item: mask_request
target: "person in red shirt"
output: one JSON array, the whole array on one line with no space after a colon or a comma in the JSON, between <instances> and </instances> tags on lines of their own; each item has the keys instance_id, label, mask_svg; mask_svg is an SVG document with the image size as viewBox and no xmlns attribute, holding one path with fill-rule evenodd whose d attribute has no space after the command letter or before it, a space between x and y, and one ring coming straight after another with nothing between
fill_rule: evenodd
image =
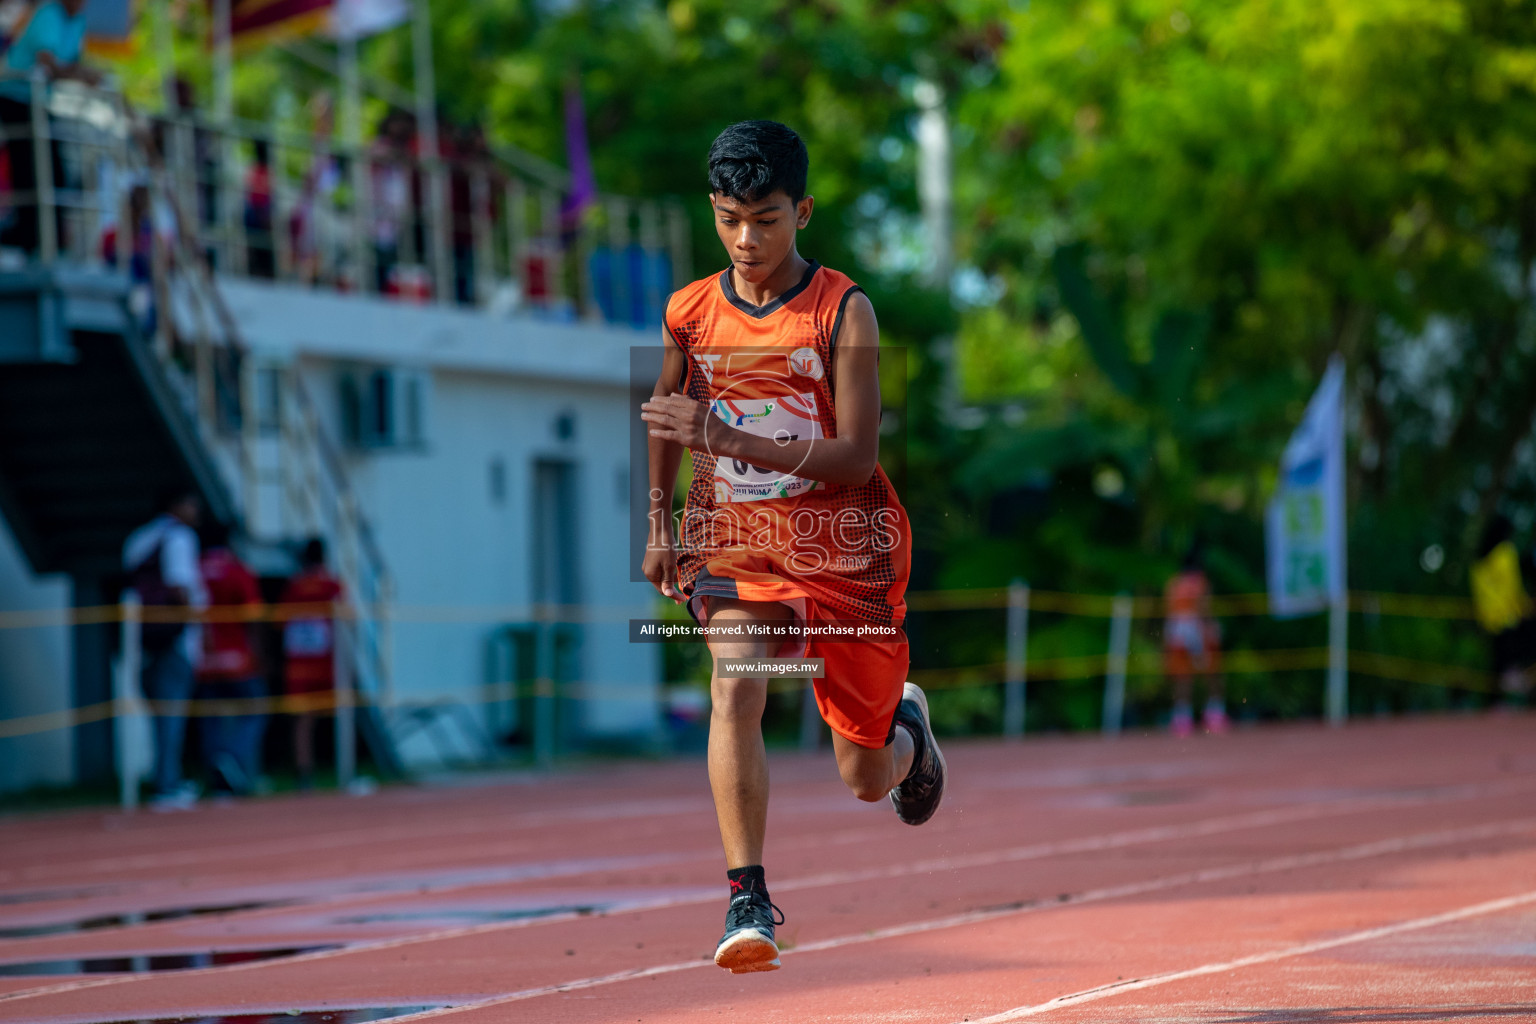
<instances>
[{"instance_id":1,"label":"person in red shirt","mask_svg":"<svg viewBox=\"0 0 1536 1024\"><path fill-rule=\"evenodd\" d=\"M212 614L202 633L202 646L197 667L198 697L204 700L255 701L265 696L254 621L241 619L238 609L258 610L263 604L256 578L229 547L229 527L216 523L207 531L200 567ZM202 753L213 778L213 791L242 795L251 794L260 775L260 750L266 719L252 707L249 713L204 715L200 723Z\"/></svg>"},{"instance_id":2,"label":"person in red shirt","mask_svg":"<svg viewBox=\"0 0 1536 1024\"><path fill-rule=\"evenodd\" d=\"M335 689L334 651L334 617L330 615L306 615L289 619L284 623L285 691L291 697L325 694ZM344 592L341 584L326 567L325 541L317 537L309 540L301 553L301 569L288 583L282 596L282 603L293 605L332 605L341 600ZM300 787L309 788L313 783L315 710L301 710L294 714L294 747Z\"/></svg>"}]
</instances>

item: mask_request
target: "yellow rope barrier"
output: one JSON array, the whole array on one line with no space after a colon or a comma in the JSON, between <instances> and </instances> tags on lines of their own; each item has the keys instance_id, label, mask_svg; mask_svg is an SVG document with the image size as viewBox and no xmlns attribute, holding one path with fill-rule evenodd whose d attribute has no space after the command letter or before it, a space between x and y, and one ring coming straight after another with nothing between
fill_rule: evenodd
<instances>
[{"instance_id":1,"label":"yellow rope barrier","mask_svg":"<svg viewBox=\"0 0 1536 1024\"><path fill-rule=\"evenodd\" d=\"M223 715L322 712L338 707L334 693L178 702L173 711L149 701L111 701L0 721L0 740L96 722L138 709L199 717ZM596 608L569 606L393 606L367 609L375 616L396 623L534 622L559 623L625 620L650 609ZM257 623L329 616L346 619L356 614L346 607L322 603L222 606L195 613L180 607L148 606L137 609L144 622ZM1476 668L1425 663L1386 654L1355 651L1349 653L1349 671L1390 680L1492 692L1486 673ZM1472 602L1460 597L1358 592L1350 594L1350 609L1359 614L1455 620L1473 619ZM1226 652L1223 668L1228 675L1318 669L1327 666L1327 648ZM111 624L123 621L122 604L61 609L0 611L0 629ZM1005 609L1010 599L1006 587L910 592L907 606L914 611ZM1112 616L1115 596L1031 590L1028 603L1032 611L1103 618ZM938 689L1002 683L1006 666L1001 662L956 668L913 670L912 681ZM1030 661L1027 668L1030 681L1081 679L1105 674L1108 655L1097 654ZM398 702L396 706L491 702L554 694L553 683L490 683L467 694L433 701ZM1217 595L1211 599L1211 613L1218 618L1269 614L1267 594ZM1133 676L1161 674L1161 656L1152 651L1131 654L1126 671ZM562 689L588 699L601 699L605 691L628 697L622 686L565 683ZM1134 597L1132 616L1156 619L1164 611L1161 597ZM769 685L774 692L804 689L804 681L780 678Z\"/></svg>"},{"instance_id":2,"label":"yellow rope barrier","mask_svg":"<svg viewBox=\"0 0 1536 1024\"><path fill-rule=\"evenodd\" d=\"M334 692L249 698L192 699L185 701L111 701L0 721L0 739L31 735L135 713L212 717L257 714L325 713L342 706L407 709L500 702L531 696L601 699L632 697L632 690L620 684L538 681L489 683L462 694L415 701L370 702L351 692L341 701ZM1352 673L1400 682L1447 687L1485 693L1494 691L1485 672L1474 668L1423 662L1375 652L1351 651L1348 666ZM1327 647L1232 652L1224 656L1223 673L1233 675L1323 669L1329 661ZM950 690L1003 683L1006 665L1001 662L941 669L913 669L908 678L929 690ZM1107 654L1049 658L1028 663L1028 679L1035 682L1096 678L1107 672ZM1127 675L1150 676L1162 674L1161 654L1143 651L1129 655ZM769 682L770 693L797 692L809 685L802 679L774 679Z\"/></svg>"},{"instance_id":3,"label":"yellow rope barrier","mask_svg":"<svg viewBox=\"0 0 1536 1024\"><path fill-rule=\"evenodd\" d=\"M368 617L394 623L563 622L623 621L647 616L654 609L516 605L434 606L391 605L365 608ZM142 606L139 612L144 622L252 623L279 622L330 615L345 618L357 617L350 607L321 604L275 604L271 605L219 606L198 613L180 607ZM1363 592L1354 592L1349 599L1351 612L1398 617L1470 620L1476 617L1470 600L1461 597ZM20 629L62 625L87 625L122 622L121 604L58 609L0 611L0 629ZM914 591L905 595L910 611L945 611L1003 609L1009 604L1007 588L980 588L942 591ZM1029 594L1030 611L1104 618L1112 617L1115 596L1032 590ZM1211 615L1220 618L1268 615L1270 611L1267 594L1214 595L1210 600ZM1133 597L1132 615L1138 618L1158 618L1164 613L1163 598L1154 596Z\"/></svg>"}]
</instances>

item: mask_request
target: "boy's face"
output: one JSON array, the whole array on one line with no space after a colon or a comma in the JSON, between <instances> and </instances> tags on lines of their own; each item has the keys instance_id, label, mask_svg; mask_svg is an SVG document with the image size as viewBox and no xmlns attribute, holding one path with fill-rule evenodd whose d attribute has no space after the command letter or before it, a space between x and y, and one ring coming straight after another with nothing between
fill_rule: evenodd
<instances>
[{"instance_id":1,"label":"boy's face","mask_svg":"<svg viewBox=\"0 0 1536 1024\"><path fill-rule=\"evenodd\" d=\"M794 249L797 230L806 227L815 201L808 195L795 204L783 190L753 201L744 201L711 192L710 197L716 230L741 281L755 284L763 282L779 268Z\"/></svg>"}]
</instances>

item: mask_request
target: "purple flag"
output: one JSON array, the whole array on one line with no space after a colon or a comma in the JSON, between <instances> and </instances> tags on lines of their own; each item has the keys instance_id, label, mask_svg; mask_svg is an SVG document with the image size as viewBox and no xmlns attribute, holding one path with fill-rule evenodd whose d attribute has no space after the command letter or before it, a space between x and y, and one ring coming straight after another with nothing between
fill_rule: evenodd
<instances>
[{"instance_id":1,"label":"purple flag","mask_svg":"<svg viewBox=\"0 0 1536 1024\"><path fill-rule=\"evenodd\" d=\"M574 80L567 85L564 103L565 125L568 161L571 178L571 189L562 204L562 228L566 235L574 234L580 223L584 212L596 199L597 192L593 176L588 147L584 110L578 83Z\"/></svg>"}]
</instances>

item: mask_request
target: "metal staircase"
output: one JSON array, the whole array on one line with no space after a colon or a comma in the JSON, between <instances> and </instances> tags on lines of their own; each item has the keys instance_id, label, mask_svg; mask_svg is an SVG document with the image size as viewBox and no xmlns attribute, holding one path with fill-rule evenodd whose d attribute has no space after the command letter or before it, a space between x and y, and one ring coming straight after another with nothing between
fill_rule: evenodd
<instances>
[{"instance_id":1,"label":"metal staircase","mask_svg":"<svg viewBox=\"0 0 1536 1024\"><path fill-rule=\"evenodd\" d=\"M322 536L335 555L347 598L337 629L362 711L357 720L375 762L386 774L401 772L389 729L375 707L389 700L390 664L387 607L392 594L389 573L342 465L298 376L290 369L276 377L280 424L276 465L283 498L278 533L252 518L264 477L257 458L262 430L255 409L255 369L196 239L181 231L154 264L154 281L134 286L126 272L95 266L89 247L81 245L111 214L102 195L81 192L60 216L62 243L22 266L0 271L0 508L34 573L65 573L72 579L76 607L112 603L121 584L121 549L128 534L157 514L156 497L172 487L195 489L213 518L235 527L239 546L261 552L265 565L287 571L303 538ZM110 120L95 142L75 138L87 176L104 157L146 183L155 199L188 225L173 178L127 142L128 128ZM76 627L72 704L83 706L110 699L113 631L106 623ZM113 767L111 722L79 726L75 774L82 782L107 777ZM151 331L142 310L146 290L161 307Z\"/></svg>"},{"instance_id":2,"label":"metal staircase","mask_svg":"<svg viewBox=\"0 0 1536 1024\"><path fill-rule=\"evenodd\" d=\"M193 342L192 371L178 374L174 361L161 360L169 375L178 376L199 427L202 444L221 468L221 479L229 480L247 543L279 549L289 555L308 537L324 538L344 588L344 611L338 622L338 645L348 661L353 691L359 699L359 725L376 765L387 774L403 774L388 722L392 685L388 608L393 598L393 584L386 564L344 465L295 366L271 368L267 405L276 411L275 423L262 422L258 363L252 359L204 257L181 236L162 291L170 297L167 323ZM264 514L263 489L275 484L279 500L275 515ZM166 203L177 202L167 180L157 182Z\"/></svg>"}]
</instances>

